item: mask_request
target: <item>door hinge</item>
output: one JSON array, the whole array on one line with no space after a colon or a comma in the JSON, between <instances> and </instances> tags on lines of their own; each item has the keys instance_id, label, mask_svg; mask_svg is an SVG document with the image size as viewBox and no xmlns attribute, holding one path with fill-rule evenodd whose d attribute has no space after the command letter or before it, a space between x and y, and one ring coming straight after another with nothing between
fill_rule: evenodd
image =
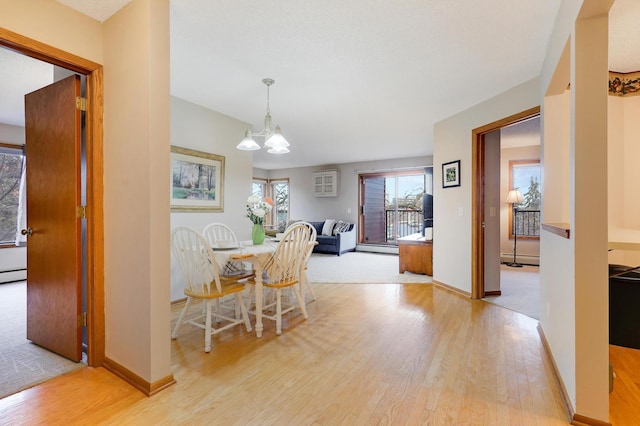
<instances>
[{"instance_id":1,"label":"door hinge","mask_svg":"<svg viewBox=\"0 0 640 426\"><path fill-rule=\"evenodd\" d=\"M86 206L78 206L77 209L77 218L85 218L85 220L87 216L85 215L87 214L86 210Z\"/></svg>"},{"instance_id":2,"label":"door hinge","mask_svg":"<svg viewBox=\"0 0 640 426\"><path fill-rule=\"evenodd\" d=\"M76 97L76 109L77 109L81 111L86 111L86 98L80 97Z\"/></svg>"},{"instance_id":3,"label":"door hinge","mask_svg":"<svg viewBox=\"0 0 640 426\"><path fill-rule=\"evenodd\" d=\"M87 314L88 313L84 312L78 315L78 326L81 327L86 327L87 325Z\"/></svg>"}]
</instances>

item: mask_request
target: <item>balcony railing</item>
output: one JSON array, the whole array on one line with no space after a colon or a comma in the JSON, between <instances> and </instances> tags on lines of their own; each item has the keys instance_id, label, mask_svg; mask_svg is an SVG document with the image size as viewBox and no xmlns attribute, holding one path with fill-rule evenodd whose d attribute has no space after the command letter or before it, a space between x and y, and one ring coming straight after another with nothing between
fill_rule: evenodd
<instances>
[{"instance_id":1,"label":"balcony railing","mask_svg":"<svg viewBox=\"0 0 640 426\"><path fill-rule=\"evenodd\" d=\"M385 221L385 226L386 230L385 234L387 243L395 243L397 239L409 235L422 232L423 220L423 214L422 210L404 209L392 209L386 210Z\"/></svg>"},{"instance_id":2,"label":"balcony railing","mask_svg":"<svg viewBox=\"0 0 640 426\"><path fill-rule=\"evenodd\" d=\"M540 210L521 210L519 209L515 211L516 215L514 219L514 228L518 237L539 237L541 225L540 220Z\"/></svg>"}]
</instances>

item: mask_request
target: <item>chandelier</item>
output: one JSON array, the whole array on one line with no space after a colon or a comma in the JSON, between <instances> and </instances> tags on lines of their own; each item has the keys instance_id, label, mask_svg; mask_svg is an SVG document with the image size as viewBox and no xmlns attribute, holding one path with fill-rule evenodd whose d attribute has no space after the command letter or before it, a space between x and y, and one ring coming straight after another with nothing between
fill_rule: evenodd
<instances>
[{"instance_id":1,"label":"chandelier","mask_svg":"<svg viewBox=\"0 0 640 426\"><path fill-rule=\"evenodd\" d=\"M273 131L271 128L271 118L269 106L269 87L276 82L270 78L266 78L261 81L267 86L267 106L266 115L264 121L264 129L257 133L253 133L248 129L246 130L244 139L237 145L237 149L249 151L258 150L262 147L253 139L253 136L257 136L264 137L265 140L264 147L268 149L268 153L275 154L282 154L290 152L288 148L289 144L282 135L278 124Z\"/></svg>"}]
</instances>

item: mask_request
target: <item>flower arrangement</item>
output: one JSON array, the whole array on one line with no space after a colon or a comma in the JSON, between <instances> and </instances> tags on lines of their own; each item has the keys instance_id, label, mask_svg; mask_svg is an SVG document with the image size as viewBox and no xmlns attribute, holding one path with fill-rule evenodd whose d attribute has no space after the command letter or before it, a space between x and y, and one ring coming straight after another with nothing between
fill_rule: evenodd
<instances>
[{"instance_id":1,"label":"flower arrangement","mask_svg":"<svg viewBox=\"0 0 640 426\"><path fill-rule=\"evenodd\" d=\"M259 197L253 196L248 197L246 206L247 208L247 217L255 224L264 225L265 219L268 213L272 210L274 203L272 199L268 197L261 199Z\"/></svg>"}]
</instances>

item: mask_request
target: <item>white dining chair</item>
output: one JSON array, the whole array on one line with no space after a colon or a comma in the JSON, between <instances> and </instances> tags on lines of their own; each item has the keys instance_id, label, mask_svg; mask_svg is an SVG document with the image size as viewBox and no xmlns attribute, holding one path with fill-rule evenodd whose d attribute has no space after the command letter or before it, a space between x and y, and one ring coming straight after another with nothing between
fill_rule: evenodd
<instances>
[{"instance_id":1,"label":"white dining chair","mask_svg":"<svg viewBox=\"0 0 640 426\"><path fill-rule=\"evenodd\" d=\"M306 272L308 268L308 264L312 254L314 248L316 244L317 236L317 231L315 227L311 224L307 222L303 221L301 222L296 222L304 225L308 227L310 231L309 243L307 253L304 260L303 267L301 271L300 278L300 288L303 298L306 297L306 291L309 291L314 302L317 299L313 288L308 280Z\"/></svg>"},{"instance_id":2,"label":"white dining chair","mask_svg":"<svg viewBox=\"0 0 640 426\"><path fill-rule=\"evenodd\" d=\"M195 230L185 227L179 227L172 232L172 247L174 256L180 267L185 283L184 293L187 297L185 305L172 332L172 339L176 339L183 323L187 323L205 330L205 352L211 352L211 336L237 325L244 323L248 332L252 330L247 311L241 292L245 289L245 280L254 276L252 271L231 276L225 276L220 274L211 245L204 237ZM227 295L234 295L235 303L240 309L240 316L234 306L228 315L221 312L220 306L214 311L212 307L212 301L218 301ZM205 306L192 316L188 316L190 306L194 300L202 300ZM216 319L216 327L212 326L212 319Z\"/></svg>"},{"instance_id":3,"label":"white dining chair","mask_svg":"<svg viewBox=\"0 0 640 426\"><path fill-rule=\"evenodd\" d=\"M304 318L308 318L304 300L297 284L299 283L302 269L308 252L309 242L311 232L308 226L297 223L286 230L277 247L273 256L265 266L263 280L263 286L268 289L272 289L275 293L272 301L263 304L262 317L276 322L276 334L280 335L282 331L282 315L299 308ZM291 289L294 293L297 304L291 303L283 303L282 291L287 288ZM255 285L255 279L248 279L248 284Z\"/></svg>"},{"instance_id":4,"label":"white dining chair","mask_svg":"<svg viewBox=\"0 0 640 426\"><path fill-rule=\"evenodd\" d=\"M232 229L227 225L220 223L210 223L204 227L203 232L204 237L208 240L212 247L225 248L238 246L238 240Z\"/></svg>"}]
</instances>

